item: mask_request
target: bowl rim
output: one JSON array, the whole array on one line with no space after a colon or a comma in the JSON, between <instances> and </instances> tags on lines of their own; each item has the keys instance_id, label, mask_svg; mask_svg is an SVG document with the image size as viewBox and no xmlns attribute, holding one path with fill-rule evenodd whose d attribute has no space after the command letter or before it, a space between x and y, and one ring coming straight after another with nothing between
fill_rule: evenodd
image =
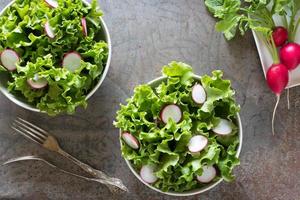
<instances>
[{"instance_id":1,"label":"bowl rim","mask_svg":"<svg viewBox=\"0 0 300 200\"><path fill-rule=\"evenodd\" d=\"M130 170L140 182L157 192L167 195L180 197L189 196L200 194L210 190L215 187L223 181L223 178L222 178L215 182L204 187L205 188L194 189L190 191L180 192L164 192L147 183L141 178L139 174L133 167L129 160L128 160L123 157L126 163ZM239 145L237 149L236 157L239 157L240 153L241 153L243 137L243 131L241 119L239 113L237 113L236 117L239 130L238 132L239 138ZM161 76L147 83L149 85L153 85L157 83L161 82L167 79L167 77L165 76ZM193 75L193 79L200 80L201 76L197 75ZM122 132L120 128L119 131L120 136ZM121 141L119 145L122 145Z\"/></svg>"},{"instance_id":2,"label":"bowl rim","mask_svg":"<svg viewBox=\"0 0 300 200\"><path fill-rule=\"evenodd\" d=\"M101 24L106 42L108 46L108 56L106 64L103 72L98 82L92 90L87 94L85 99L87 100L99 89L103 82L106 77L107 74L111 63L112 51L111 37L108 29L103 17L100 17ZM45 112L26 102L19 100L4 87L0 87L0 91L11 101L17 105L28 110L36 112L45 113ZM0 12L0 16L2 16L7 9L15 3L15 0L13 0L5 6ZM85 0L81 0L84 4L89 6L91 4Z\"/></svg>"}]
</instances>

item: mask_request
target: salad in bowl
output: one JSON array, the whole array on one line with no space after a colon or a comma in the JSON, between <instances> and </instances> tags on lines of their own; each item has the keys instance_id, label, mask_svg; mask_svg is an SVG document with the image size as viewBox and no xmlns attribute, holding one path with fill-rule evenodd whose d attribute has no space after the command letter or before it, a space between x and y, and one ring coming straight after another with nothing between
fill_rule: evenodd
<instances>
[{"instance_id":1,"label":"salad in bowl","mask_svg":"<svg viewBox=\"0 0 300 200\"><path fill-rule=\"evenodd\" d=\"M30 110L46 112L50 115L56 115L62 113L66 113L73 114L78 106L86 107L88 98L95 92L102 82L108 70L110 59L110 41L108 32L104 22L101 17L102 13L97 7L97 0L92 0L91 4L81 0L15 0L3 10L0 16L0 90L12 101L21 106Z\"/></svg>"},{"instance_id":2,"label":"salad in bowl","mask_svg":"<svg viewBox=\"0 0 300 200\"><path fill-rule=\"evenodd\" d=\"M173 62L163 68L163 76L147 84L140 85L135 88L133 96L127 100L127 105L122 105L116 116L115 126L120 129L120 139L122 155L125 159L129 167L136 177L145 184L156 191L171 195L182 196L197 194L210 189L222 181L234 181L233 168L240 163L238 157L241 149L242 137L242 128L240 118L238 113L240 109L234 98L235 92L231 87L231 82L222 78L223 72L218 70L212 72L212 76L205 75L201 77L196 75L192 71L192 67L184 63Z\"/></svg>"}]
</instances>

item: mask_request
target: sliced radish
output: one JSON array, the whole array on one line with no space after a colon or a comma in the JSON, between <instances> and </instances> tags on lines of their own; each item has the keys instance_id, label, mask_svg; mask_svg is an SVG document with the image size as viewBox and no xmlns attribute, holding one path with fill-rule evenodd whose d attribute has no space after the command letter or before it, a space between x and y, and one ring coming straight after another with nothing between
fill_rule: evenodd
<instances>
[{"instance_id":1,"label":"sliced radish","mask_svg":"<svg viewBox=\"0 0 300 200\"><path fill-rule=\"evenodd\" d=\"M10 49L7 49L3 51L0 56L1 58L1 62L2 64L7 70L12 71L16 70L17 66L16 66L20 59L17 53L14 51Z\"/></svg>"},{"instance_id":2,"label":"sliced radish","mask_svg":"<svg viewBox=\"0 0 300 200\"><path fill-rule=\"evenodd\" d=\"M192 89L192 97L193 101L197 104L203 104L206 100L206 93L203 87L199 84L195 84Z\"/></svg>"},{"instance_id":3,"label":"sliced radish","mask_svg":"<svg viewBox=\"0 0 300 200\"><path fill-rule=\"evenodd\" d=\"M79 53L74 51L72 52L70 52L66 54L65 55L63 59L63 64L62 62L63 67L67 68L69 71L73 72L79 68L81 64L81 57Z\"/></svg>"},{"instance_id":4,"label":"sliced radish","mask_svg":"<svg viewBox=\"0 0 300 200\"><path fill-rule=\"evenodd\" d=\"M50 24L48 20L45 24L44 28L46 33L48 37L52 39L55 38L55 34L53 29Z\"/></svg>"},{"instance_id":5,"label":"sliced radish","mask_svg":"<svg viewBox=\"0 0 300 200\"><path fill-rule=\"evenodd\" d=\"M198 176L200 175L197 175L197 180L202 183L208 183L212 181L216 176L216 169L212 166L203 166L202 170L203 169L202 175Z\"/></svg>"},{"instance_id":6,"label":"sliced radish","mask_svg":"<svg viewBox=\"0 0 300 200\"><path fill-rule=\"evenodd\" d=\"M208 139L205 137L201 135L195 135L197 136L193 136L190 140L188 144L188 148L190 152L194 153L199 152L204 149L207 145L208 143Z\"/></svg>"},{"instance_id":7,"label":"sliced radish","mask_svg":"<svg viewBox=\"0 0 300 200\"><path fill-rule=\"evenodd\" d=\"M45 1L49 6L53 8L57 8L59 6L57 1L55 0L45 0Z\"/></svg>"},{"instance_id":8,"label":"sliced radish","mask_svg":"<svg viewBox=\"0 0 300 200\"><path fill-rule=\"evenodd\" d=\"M48 85L48 81L44 78L39 78L38 74L34 74L36 75L31 79L28 79L27 82L30 87L34 89L40 89L44 88Z\"/></svg>"},{"instance_id":9,"label":"sliced radish","mask_svg":"<svg viewBox=\"0 0 300 200\"><path fill-rule=\"evenodd\" d=\"M232 127L231 122L225 119L220 119L220 121L218 125L212 129L214 133L215 132L216 134L223 135L229 135L232 131Z\"/></svg>"},{"instance_id":10,"label":"sliced radish","mask_svg":"<svg viewBox=\"0 0 300 200\"><path fill-rule=\"evenodd\" d=\"M127 145L134 149L138 149L139 147L139 143L137 139L131 134L127 132L122 133L122 136L121 136L123 140L124 140Z\"/></svg>"},{"instance_id":11,"label":"sliced radish","mask_svg":"<svg viewBox=\"0 0 300 200\"><path fill-rule=\"evenodd\" d=\"M82 27L82 29L84 36L87 36L88 34L87 26L86 19L84 16L81 21Z\"/></svg>"},{"instance_id":12,"label":"sliced radish","mask_svg":"<svg viewBox=\"0 0 300 200\"><path fill-rule=\"evenodd\" d=\"M154 173L154 166L150 165L145 165L141 168L140 173L141 178L145 181L145 182L150 184L156 182L158 178L156 176Z\"/></svg>"},{"instance_id":13,"label":"sliced radish","mask_svg":"<svg viewBox=\"0 0 300 200\"><path fill-rule=\"evenodd\" d=\"M171 119L176 123L180 122L182 117L182 112L179 106L178 106L174 104L170 104L170 105L165 106L161 111L160 115L161 119L165 124L167 123L169 119Z\"/></svg>"}]
</instances>

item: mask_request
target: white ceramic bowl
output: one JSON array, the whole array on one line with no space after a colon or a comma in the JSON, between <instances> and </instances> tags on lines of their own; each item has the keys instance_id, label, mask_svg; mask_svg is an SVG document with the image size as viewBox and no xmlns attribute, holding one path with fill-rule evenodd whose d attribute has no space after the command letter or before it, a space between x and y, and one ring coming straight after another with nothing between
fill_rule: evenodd
<instances>
[{"instance_id":1,"label":"white ceramic bowl","mask_svg":"<svg viewBox=\"0 0 300 200\"><path fill-rule=\"evenodd\" d=\"M102 74L96 86L87 94L86 99L87 100L96 92L101 85L105 78L109 69L111 58L112 52L110 35L107 27L103 19L101 17L101 23L102 31L100 36L108 45L108 58ZM19 106L20 106L28 110L37 112L41 112L40 110L27 102L25 98L16 96L10 93L7 89L7 84L8 78L7 74L3 73L0 73L0 91L10 100ZM0 12L0 16L4 14L7 9L8 8L15 2L13 1L12 1ZM84 4L89 5L90 5L86 0L82 0Z\"/></svg>"},{"instance_id":2,"label":"white ceramic bowl","mask_svg":"<svg viewBox=\"0 0 300 200\"><path fill-rule=\"evenodd\" d=\"M213 188L223 181L223 179L221 179L217 181L210 184L207 184L207 186L201 188L183 192L164 192L158 189L147 183L140 177L139 172L136 171L130 161L129 161L125 159L126 162L129 168L134 175L139 180L144 184L153 190L167 195L176 196L190 196L199 194L207 191ZM237 114L237 123L239 130L238 134L239 136L239 145L238 147L236 156L239 157L241 151L242 145L243 133L242 129L242 125L241 120L239 114ZM166 81L167 77L160 77L148 83L151 87L156 88L161 82ZM194 75L193 79L200 81L201 76ZM120 129L120 133L121 135L121 131Z\"/></svg>"}]
</instances>

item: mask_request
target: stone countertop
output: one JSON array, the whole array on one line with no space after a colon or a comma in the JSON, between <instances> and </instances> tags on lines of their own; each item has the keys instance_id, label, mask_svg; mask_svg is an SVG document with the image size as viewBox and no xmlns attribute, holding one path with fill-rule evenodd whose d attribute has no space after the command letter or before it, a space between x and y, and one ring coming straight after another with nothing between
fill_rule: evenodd
<instances>
[{"instance_id":1,"label":"stone countertop","mask_svg":"<svg viewBox=\"0 0 300 200\"><path fill-rule=\"evenodd\" d=\"M106 187L63 174L39 162L28 161L21 164L14 164L0 168L0 199L120 199L137 200L176 199L155 192L149 189L137 180L130 172L120 154L118 138L118 130L113 127L112 122L119 107L119 103L124 102L132 94L134 86L147 82L161 75L161 67L173 60L181 61L191 64L198 74L210 73L214 69L224 69L225 77L232 80L233 86L237 92L237 99L241 106L241 115L244 131L244 138L241 156L241 165L235 169L236 181L232 183L222 183L212 190L198 196L188 197L177 199L250 200L270 199L285 200L294 200L300 197L300 118L300 91L296 88L290 89L291 99L291 109L287 110L286 99L284 95L278 109L276 120L276 136L271 135L271 114L275 101L275 97L269 90L265 82L252 35L248 33L245 37L240 37L228 42L218 33L214 29L215 21L206 10L203 1L197 0L100 0L101 6L105 14L104 18L110 31L113 45L113 56L110 70L102 86L90 100L87 110L80 109L76 115L70 116L65 115L54 117L28 111L18 107L0 94L0 162L14 157L31 154L43 156L58 165L70 170L81 173L77 167L55 154L45 150L16 134L12 134L9 124L16 116L20 116L39 125L57 137L64 149L81 160L91 165L123 180L130 190L130 194L112 195ZM0 0L1 10L10 0Z\"/></svg>"}]
</instances>

